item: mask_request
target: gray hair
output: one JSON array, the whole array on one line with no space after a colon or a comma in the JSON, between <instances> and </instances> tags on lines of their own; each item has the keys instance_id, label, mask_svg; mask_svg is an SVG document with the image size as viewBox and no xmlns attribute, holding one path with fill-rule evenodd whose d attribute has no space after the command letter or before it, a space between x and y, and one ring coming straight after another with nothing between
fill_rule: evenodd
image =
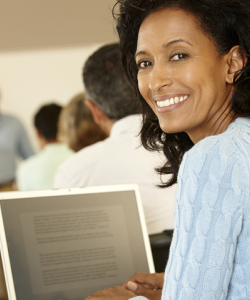
<instances>
[{"instance_id":1,"label":"gray hair","mask_svg":"<svg viewBox=\"0 0 250 300\"><path fill-rule=\"evenodd\" d=\"M122 65L120 47L118 43L107 45L102 47L89 57L83 69L83 79L85 87L86 98L90 99L97 106L111 119L118 120L129 115L137 113L137 110L133 104L132 97L132 90L129 82L124 72Z\"/></svg>"}]
</instances>

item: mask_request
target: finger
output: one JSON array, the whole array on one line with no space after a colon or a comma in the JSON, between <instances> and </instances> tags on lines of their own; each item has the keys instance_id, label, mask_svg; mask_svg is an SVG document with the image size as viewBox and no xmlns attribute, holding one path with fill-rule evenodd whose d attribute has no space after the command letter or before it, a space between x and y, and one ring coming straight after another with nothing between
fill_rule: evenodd
<instances>
[{"instance_id":1,"label":"finger","mask_svg":"<svg viewBox=\"0 0 250 300\"><path fill-rule=\"evenodd\" d=\"M152 274L142 273L138 273L133 276L128 281L124 283L123 288L130 290L128 287L128 283L131 282L137 283L141 284L144 288L153 289L158 289L163 287L164 277L164 273L156 273Z\"/></svg>"},{"instance_id":2,"label":"finger","mask_svg":"<svg viewBox=\"0 0 250 300\"><path fill-rule=\"evenodd\" d=\"M131 282L129 282L128 285L131 290L135 295L140 296L144 296L149 299L154 300L161 300L162 293L162 289L155 289L149 288L151 289L146 288L141 285L137 283Z\"/></svg>"},{"instance_id":3,"label":"finger","mask_svg":"<svg viewBox=\"0 0 250 300\"><path fill-rule=\"evenodd\" d=\"M164 277L164 273L155 273L153 274L147 273L144 279L144 283L146 283L150 286L153 286L151 287L158 289L156 288L161 288L163 287Z\"/></svg>"},{"instance_id":4,"label":"finger","mask_svg":"<svg viewBox=\"0 0 250 300\"><path fill-rule=\"evenodd\" d=\"M94 292L92 295L92 297L98 297L106 295L110 293L111 289L112 288L105 288L105 289L98 291Z\"/></svg>"},{"instance_id":5,"label":"finger","mask_svg":"<svg viewBox=\"0 0 250 300\"><path fill-rule=\"evenodd\" d=\"M142 277L142 279L145 275L145 273L136 273L126 281L122 286L123 288L127 289L127 285L129 281L138 282L138 279Z\"/></svg>"},{"instance_id":6,"label":"finger","mask_svg":"<svg viewBox=\"0 0 250 300\"><path fill-rule=\"evenodd\" d=\"M132 281L129 281L127 284L127 289L135 293L138 287L138 284Z\"/></svg>"},{"instance_id":7,"label":"finger","mask_svg":"<svg viewBox=\"0 0 250 300\"><path fill-rule=\"evenodd\" d=\"M157 276L156 272L155 274L145 273L137 273L127 280L122 286L123 288L128 289L127 286L127 285L129 281L137 283L144 284L146 288L147 287L149 288L152 287L152 289L155 285L154 284L155 280L153 279Z\"/></svg>"},{"instance_id":8,"label":"finger","mask_svg":"<svg viewBox=\"0 0 250 300\"><path fill-rule=\"evenodd\" d=\"M99 296L89 296L86 298L84 299L87 300L110 300L110 295L101 295Z\"/></svg>"},{"instance_id":9,"label":"finger","mask_svg":"<svg viewBox=\"0 0 250 300\"><path fill-rule=\"evenodd\" d=\"M137 295L142 295L142 296L149 293L149 292L155 290L152 287L148 288L149 287L145 287L145 285L141 285L141 284L130 281L129 281L127 285L129 291L130 291L136 294Z\"/></svg>"}]
</instances>

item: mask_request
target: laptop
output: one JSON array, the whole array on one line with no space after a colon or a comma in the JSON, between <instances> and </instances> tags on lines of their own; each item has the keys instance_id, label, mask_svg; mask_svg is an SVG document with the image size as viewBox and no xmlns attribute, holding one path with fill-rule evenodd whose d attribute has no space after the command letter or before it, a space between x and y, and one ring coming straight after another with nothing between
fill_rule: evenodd
<instances>
[{"instance_id":1,"label":"laptop","mask_svg":"<svg viewBox=\"0 0 250 300\"><path fill-rule=\"evenodd\" d=\"M69 189L20 192L10 192L0 193L0 241L2 258L9 300L81 300L95 292L104 288L121 285L136 272L154 272L154 266L138 186L134 185L123 185Z\"/></svg>"}]
</instances>

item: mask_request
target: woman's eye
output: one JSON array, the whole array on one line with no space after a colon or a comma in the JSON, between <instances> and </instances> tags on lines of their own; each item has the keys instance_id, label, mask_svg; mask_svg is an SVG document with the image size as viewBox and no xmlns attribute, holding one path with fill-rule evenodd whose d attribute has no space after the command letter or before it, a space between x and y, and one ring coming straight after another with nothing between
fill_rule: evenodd
<instances>
[{"instance_id":1,"label":"woman's eye","mask_svg":"<svg viewBox=\"0 0 250 300\"><path fill-rule=\"evenodd\" d=\"M138 69L144 69L150 66L152 64L148 61L142 61L137 64Z\"/></svg>"},{"instance_id":2,"label":"woman's eye","mask_svg":"<svg viewBox=\"0 0 250 300\"><path fill-rule=\"evenodd\" d=\"M174 55L170 58L171 61L175 61L182 60L188 57L188 54L180 53L178 53Z\"/></svg>"}]
</instances>

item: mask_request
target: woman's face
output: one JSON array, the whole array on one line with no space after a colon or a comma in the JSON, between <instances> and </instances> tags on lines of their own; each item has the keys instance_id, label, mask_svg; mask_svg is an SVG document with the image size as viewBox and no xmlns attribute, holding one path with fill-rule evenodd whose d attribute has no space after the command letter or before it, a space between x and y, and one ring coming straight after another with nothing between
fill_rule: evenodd
<instances>
[{"instance_id":1,"label":"woman's face","mask_svg":"<svg viewBox=\"0 0 250 300\"><path fill-rule=\"evenodd\" d=\"M139 30L136 54L135 59L138 66L138 82L140 92L157 116L161 127L166 133L187 132L191 139L196 142L208 134L213 127L219 126L218 120L229 110L230 94L232 86L226 82L226 77L229 67L226 55L220 55L217 51L212 40L207 37L199 28L195 18L190 14L182 10L170 8L153 13L144 20Z\"/></svg>"}]
</instances>

